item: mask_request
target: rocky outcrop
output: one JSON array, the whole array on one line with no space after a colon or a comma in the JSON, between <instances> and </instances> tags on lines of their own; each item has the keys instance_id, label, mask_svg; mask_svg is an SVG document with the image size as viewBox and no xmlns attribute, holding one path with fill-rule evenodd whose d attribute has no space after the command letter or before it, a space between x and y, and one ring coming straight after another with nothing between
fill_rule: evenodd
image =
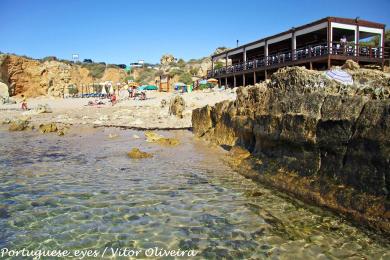
<instances>
[{"instance_id":1,"label":"rocky outcrop","mask_svg":"<svg viewBox=\"0 0 390 260\"><path fill-rule=\"evenodd\" d=\"M149 158L153 157L153 155L149 153L145 152L142 151L137 148L133 148L130 152L127 153L128 157L134 159L140 159Z\"/></svg>"},{"instance_id":2,"label":"rocky outcrop","mask_svg":"<svg viewBox=\"0 0 390 260\"><path fill-rule=\"evenodd\" d=\"M309 71L303 68L294 67L282 69L273 75L270 82L237 90L237 100L233 102L222 102L213 107L207 106L193 111L192 122L194 134L219 144L232 147L239 146L249 151L252 156L241 163L239 169L248 176L274 186L304 199L309 200L347 214L359 221L363 221L378 229L390 232L389 194L390 190L390 100L388 95L373 95L377 89L382 89L386 94L390 87L389 77L379 72L360 70L351 73L354 78L359 78L364 80L355 80L355 84L348 88L326 78L321 72ZM362 87L371 86L372 82L376 82L371 91L361 92ZM251 173L248 168L256 171Z\"/></svg>"},{"instance_id":3,"label":"rocky outcrop","mask_svg":"<svg viewBox=\"0 0 390 260\"><path fill-rule=\"evenodd\" d=\"M17 119L9 123L9 131L22 131L32 127L28 124L30 123L28 119L27 118L23 118L21 119Z\"/></svg>"},{"instance_id":4,"label":"rocky outcrop","mask_svg":"<svg viewBox=\"0 0 390 260\"><path fill-rule=\"evenodd\" d=\"M123 69L115 68L107 68L104 73L101 79L95 79L90 75L90 71L86 68L76 64L66 63L55 60L40 61L26 58L14 55L0 54L0 80L9 85L10 95L16 95L23 94L28 97L34 97L43 95L47 95L55 97L61 97L66 94L70 85L77 85L80 89L81 85L86 85L95 82L110 81L117 82L123 79L127 75Z\"/></svg>"},{"instance_id":5,"label":"rocky outcrop","mask_svg":"<svg viewBox=\"0 0 390 260\"><path fill-rule=\"evenodd\" d=\"M180 118L183 118L183 113L185 109L185 102L183 97L178 95L177 95L170 99L169 112L170 115L174 115Z\"/></svg>"}]
</instances>

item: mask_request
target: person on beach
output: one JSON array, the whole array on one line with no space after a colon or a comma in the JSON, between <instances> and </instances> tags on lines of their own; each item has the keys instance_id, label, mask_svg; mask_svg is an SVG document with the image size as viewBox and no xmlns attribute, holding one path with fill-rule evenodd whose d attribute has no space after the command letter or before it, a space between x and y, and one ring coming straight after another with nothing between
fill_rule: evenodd
<instances>
[{"instance_id":1,"label":"person on beach","mask_svg":"<svg viewBox=\"0 0 390 260\"><path fill-rule=\"evenodd\" d=\"M22 102L21 106L22 110L28 110L26 97L23 95L21 95L22 99Z\"/></svg>"},{"instance_id":2,"label":"person on beach","mask_svg":"<svg viewBox=\"0 0 390 260\"><path fill-rule=\"evenodd\" d=\"M113 107L116 103L116 97L115 93L110 96L110 101Z\"/></svg>"},{"instance_id":3,"label":"person on beach","mask_svg":"<svg viewBox=\"0 0 390 260\"><path fill-rule=\"evenodd\" d=\"M132 96L132 93L133 91L131 86L128 86L127 91L128 89L129 98L133 97Z\"/></svg>"}]
</instances>

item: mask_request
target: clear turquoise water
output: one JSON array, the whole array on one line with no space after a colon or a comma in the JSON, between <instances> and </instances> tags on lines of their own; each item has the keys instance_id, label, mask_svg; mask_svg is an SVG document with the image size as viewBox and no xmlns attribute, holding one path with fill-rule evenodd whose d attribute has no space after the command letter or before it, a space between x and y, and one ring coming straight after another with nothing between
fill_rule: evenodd
<instances>
[{"instance_id":1,"label":"clear turquoise water","mask_svg":"<svg viewBox=\"0 0 390 260\"><path fill-rule=\"evenodd\" d=\"M145 142L142 132L116 129L92 129L74 128L64 138L53 134L42 135L35 131L17 132L0 131L0 248L19 249L94 249L102 251L106 248L130 248L142 250L153 247L165 249L193 249L198 251L197 259L260 259L264 258L281 259L334 259L389 258L389 246L386 240L352 226L341 218L320 209L300 203L242 177L223 164L222 159L225 154L222 150L193 139L192 134L186 131L164 132L160 134L178 137L183 144L169 148ZM134 146L154 154L154 158L136 161L129 159L125 154ZM110 133L119 134L118 138L108 139ZM134 133L142 138L133 138Z\"/></svg>"}]
</instances>

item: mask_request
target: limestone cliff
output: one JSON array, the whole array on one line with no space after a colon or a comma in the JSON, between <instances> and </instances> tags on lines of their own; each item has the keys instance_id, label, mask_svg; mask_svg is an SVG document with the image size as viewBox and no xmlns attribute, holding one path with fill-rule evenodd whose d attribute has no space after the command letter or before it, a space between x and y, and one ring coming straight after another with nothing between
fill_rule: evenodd
<instances>
[{"instance_id":1,"label":"limestone cliff","mask_svg":"<svg viewBox=\"0 0 390 260\"><path fill-rule=\"evenodd\" d=\"M115 68L109 68L105 70L102 78L98 79L92 77L88 69L76 64L60 62L55 60L47 61L43 61L30 59L19 56L13 55L0 54L0 81L1 81L8 85L10 94L15 95L23 94L29 97L34 97L43 95L47 95L55 97L62 97L64 90L66 91L67 87L72 84L79 86L94 82L109 81L117 82L122 80L127 75L123 69Z\"/></svg>"},{"instance_id":2,"label":"limestone cliff","mask_svg":"<svg viewBox=\"0 0 390 260\"><path fill-rule=\"evenodd\" d=\"M234 164L241 173L307 200L312 201L348 215L354 219L390 233L389 210L390 173L390 78L382 72L362 69L350 71L356 84L347 87L339 84L325 77L321 72L311 71L297 67L282 69L273 75L270 82L251 87L237 89L237 99L233 102L225 101L213 107L207 106L193 111L192 123L195 134L218 144L232 147L239 146L248 150L253 156Z\"/></svg>"}]
</instances>

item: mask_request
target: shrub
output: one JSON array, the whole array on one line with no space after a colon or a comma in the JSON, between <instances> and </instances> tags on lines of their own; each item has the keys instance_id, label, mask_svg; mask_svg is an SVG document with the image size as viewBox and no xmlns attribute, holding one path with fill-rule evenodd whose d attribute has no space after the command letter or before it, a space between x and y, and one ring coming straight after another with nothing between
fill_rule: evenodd
<instances>
[{"instance_id":1,"label":"shrub","mask_svg":"<svg viewBox=\"0 0 390 260\"><path fill-rule=\"evenodd\" d=\"M190 74L194 76L198 74L199 70L199 68L195 67L191 67L190 72Z\"/></svg>"},{"instance_id":2,"label":"shrub","mask_svg":"<svg viewBox=\"0 0 390 260\"><path fill-rule=\"evenodd\" d=\"M128 82L130 80L134 81L134 77L130 75L123 78L124 83L125 82Z\"/></svg>"},{"instance_id":3,"label":"shrub","mask_svg":"<svg viewBox=\"0 0 390 260\"><path fill-rule=\"evenodd\" d=\"M192 78L190 73L186 72L184 73L182 73L179 77L179 81L184 83L187 84L191 84L192 82Z\"/></svg>"},{"instance_id":4,"label":"shrub","mask_svg":"<svg viewBox=\"0 0 390 260\"><path fill-rule=\"evenodd\" d=\"M214 69L220 69L224 67L224 64L222 62L218 62L214 65Z\"/></svg>"},{"instance_id":5,"label":"shrub","mask_svg":"<svg viewBox=\"0 0 390 260\"><path fill-rule=\"evenodd\" d=\"M83 66L81 67L87 68L89 71L89 75L94 78L97 79L103 78L102 77L105 71L106 67L105 65L97 63L85 63L81 65Z\"/></svg>"},{"instance_id":6,"label":"shrub","mask_svg":"<svg viewBox=\"0 0 390 260\"><path fill-rule=\"evenodd\" d=\"M68 92L70 95L74 95L78 94L78 90L76 86L72 85L71 85L69 86L68 87Z\"/></svg>"},{"instance_id":7,"label":"shrub","mask_svg":"<svg viewBox=\"0 0 390 260\"><path fill-rule=\"evenodd\" d=\"M58 60L57 57L53 56L48 56L41 59L42 62L49 61L57 61Z\"/></svg>"},{"instance_id":8,"label":"shrub","mask_svg":"<svg viewBox=\"0 0 390 260\"><path fill-rule=\"evenodd\" d=\"M182 75L180 74L184 73L184 71L180 69L174 68L175 69L172 69L169 71L169 75L172 79L175 75Z\"/></svg>"},{"instance_id":9,"label":"shrub","mask_svg":"<svg viewBox=\"0 0 390 260\"><path fill-rule=\"evenodd\" d=\"M152 69L146 68L142 68L140 72L138 78L137 77L136 81L142 84L147 84L155 79L156 75L156 71Z\"/></svg>"},{"instance_id":10,"label":"shrub","mask_svg":"<svg viewBox=\"0 0 390 260\"><path fill-rule=\"evenodd\" d=\"M179 59L177 62L177 66L181 68L184 68L186 64L184 60L183 59Z\"/></svg>"}]
</instances>

